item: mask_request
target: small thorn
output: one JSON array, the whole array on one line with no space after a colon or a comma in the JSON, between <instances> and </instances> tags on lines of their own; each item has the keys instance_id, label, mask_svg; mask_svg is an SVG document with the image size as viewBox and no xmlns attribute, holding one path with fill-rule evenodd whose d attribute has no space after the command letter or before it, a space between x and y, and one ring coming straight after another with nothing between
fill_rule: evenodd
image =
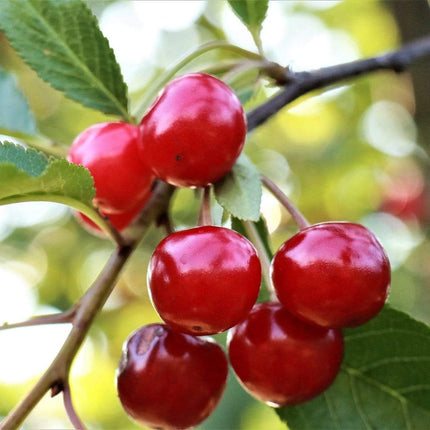
<instances>
[{"instance_id":1,"label":"small thorn","mask_svg":"<svg viewBox=\"0 0 430 430\"><path fill-rule=\"evenodd\" d=\"M64 389L63 383L59 382L57 382L53 384L51 388L51 398L52 398L61 393Z\"/></svg>"}]
</instances>

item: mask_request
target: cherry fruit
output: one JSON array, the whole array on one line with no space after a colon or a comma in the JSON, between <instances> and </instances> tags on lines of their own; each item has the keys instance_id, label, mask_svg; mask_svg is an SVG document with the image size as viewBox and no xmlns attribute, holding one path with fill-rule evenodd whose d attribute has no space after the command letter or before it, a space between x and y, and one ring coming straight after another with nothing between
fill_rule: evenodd
<instances>
[{"instance_id":1,"label":"cherry fruit","mask_svg":"<svg viewBox=\"0 0 430 430\"><path fill-rule=\"evenodd\" d=\"M156 248L150 260L148 274L148 288L154 306L162 319L174 328L183 332L197 335L218 333L226 330L245 318L257 299L261 281L261 265L255 248L245 237L230 229L212 226L203 226L174 233L165 238Z\"/></svg>"},{"instance_id":2,"label":"cherry fruit","mask_svg":"<svg viewBox=\"0 0 430 430\"><path fill-rule=\"evenodd\" d=\"M70 162L87 167L93 177L96 190L96 196L94 200L94 205L107 215L120 214L131 211L147 199L154 177L152 173L140 158L139 149L141 138L139 127L123 122L107 122L93 125L78 135L71 145L68 158Z\"/></svg>"},{"instance_id":3,"label":"cherry fruit","mask_svg":"<svg viewBox=\"0 0 430 430\"><path fill-rule=\"evenodd\" d=\"M228 363L224 352L215 342L177 332L163 324L151 324L135 330L124 344L123 352L117 375L117 389L120 400L126 412L139 423L152 428L173 429L183 429L195 426L205 419L216 407L224 391L228 373Z\"/></svg>"},{"instance_id":4,"label":"cherry fruit","mask_svg":"<svg viewBox=\"0 0 430 430\"><path fill-rule=\"evenodd\" d=\"M102 213L102 215L109 219L109 221L115 229L121 232L127 228L138 214L141 210L146 202L145 200L143 203L130 210L126 212L109 215ZM88 231L93 234L97 236L105 237L105 233L100 227L84 214L80 212L75 211L74 214L76 218L83 227ZM148 198L151 197L149 193Z\"/></svg>"},{"instance_id":5,"label":"cherry fruit","mask_svg":"<svg viewBox=\"0 0 430 430\"><path fill-rule=\"evenodd\" d=\"M339 327L356 326L364 323L376 315L383 307L387 297L390 285L390 264L384 249L373 234L362 225L343 222L329 222L313 225L303 229L286 241L276 253L272 262L272 278L274 287L279 300L291 313L304 321L325 327Z\"/></svg>"},{"instance_id":6,"label":"cherry fruit","mask_svg":"<svg viewBox=\"0 0 430 430\"><path fill-rule=\"evenodd\" d=\"M174 79L164 89L141 120L141 127L143 136L142 155L157 177L175 186L192 187L202 187L215 182L229 172L240 154L244 144L246 133L246 120L241 103L231 88L218 79L209 75L200 73L192 73Z\"/></svg>"},{"instance_id":7,"label":"cherry fruit","mask_svg":"<svg viewBox=\"0 0 430 430\"><path fill-rule=\"evenodd\" d=\"M280 303L267 303L256 304L246 319L230 330L228 338L228 352L231 365L237 377L246 390L257 399L276 407L302 403L318 395L331 385L340 369L343 353L343 337L340 329L328 329L307 324L291 315Z\"/></svg>"}]
</instances>

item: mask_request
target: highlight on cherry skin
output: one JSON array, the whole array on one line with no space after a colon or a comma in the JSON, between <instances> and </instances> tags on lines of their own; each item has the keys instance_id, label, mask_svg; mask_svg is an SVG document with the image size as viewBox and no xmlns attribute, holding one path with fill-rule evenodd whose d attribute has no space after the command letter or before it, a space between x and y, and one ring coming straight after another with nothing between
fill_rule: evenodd
<instances>
[{"instance_id":1,"label":"highlight on cherry skin","mask_svg":"<svg viewBox=\"0 0 430 430\"><path fill-rule=\"evenodd\" d=\"M91 126L78 135L71 145L68 156L70 162L86 167L93 177L96 190L96 195L93 202L97 208L106 215L123 214L132 210L147 200L154 178L153 174L140 157L141 136L139 127L125 122L105 122Z\"/></svg>"},{"instance_id":2,"label":"highlight on cherry skin","mask_svg":"<svg viewBox=\"0 0 430 430\"><path fill-rule=\"evenodd\" d=\"M123 407L129 416L142 425L160 429L185 429L195 426L207 418L216 407L225 389L228 373L228 364L226 356L221 347L212 340L180 333L163 324L152 324L142 327L133 332L124 344L123 352L117 374L117 391Z\"/></svg>"},{"instance_id":3,"label":"highlight on cherry skin","mask_svg":"<svg viewBox=\"0 0 430 430\"><path fill-rule=\"evenodd\" d=\"M219 79L203 73L191 73L179 77L168 83L141 120L142 140L141 151L142 157L152 169L155 176L175 186L190 187L204 187L217 181L230 171L243 148L247 131L245 114L240 101L232 89Z\"/></svg>"},{"instance_id":4,"label":"highlight on cherry skin","mask_svg":"<svg viewBox=\"0 0 430 430\"><path fill-rule=\"evenodd\" d=\"M279 300L292 314L306 322L325 327L349 327L363 324L375 316L384 306L390 287L390 264L384 249L372 232L360 224L344 222L328 222L313 225L303 229L287 240L279 249L274 256L271 267L273 284Z\"/></svg>"},{"instance_id":5,"label":"highlight on cherry skin","mask_svg":"<svg viewBox=\"0 0 430 430\"><path fill-rule=\"evenodd\" d=\"M343 355L343 337L340 329L330 329L319 327L305 323L290 314L280 303L274 302L257 303L246 319L230 330L228 336L228 352L230 363L240 383L253 397L274 407L300 404L320 394L331 385L339 371Z\"/></svg>"},{"instance_id":6,"label":"highlight on cherry skin","mask_svg":"<svg viewBox=\"0 0 430 430\"><path fill-rule=\"evenodd\" d=\"M257 300L261 282L261 264L254 246L243 236L236 232L227 228L211 226L202 226L173 233L160 242L150 259L148 271L148 289L153 304L162 319L172 327L182 332L197 335L221 333L245 318Z\"/></svg>"}]
</instances>

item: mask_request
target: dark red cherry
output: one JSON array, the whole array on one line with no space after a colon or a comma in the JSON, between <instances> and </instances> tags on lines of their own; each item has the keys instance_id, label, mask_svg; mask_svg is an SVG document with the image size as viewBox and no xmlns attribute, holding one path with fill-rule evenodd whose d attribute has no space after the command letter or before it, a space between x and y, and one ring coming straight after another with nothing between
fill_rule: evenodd
<instances>
[{"instance_id":1,"label":"dark red cherry","mask_svg":"<svg viewBox=\"0 0 430 430\"><path fill-rule=\"evenodd\" d=\"M200 73L192 73L174 79L164 89L141 120L142 138L142 155L157 177L175 186L194 187L202 187L217 181L229 172L242 150L246 134L246 120L241 103L231 88L218 79L209 75Z\"/></svg>"},{"instance_id":2,"label":"dark red cherry","mask_svg":"<svg viewBox=\"0 0 430 430\"><path fill-rule=\"evenodd\" d=\"M276 253L272 263L272 280L279 300L292 314L307 322L326 327L337 327L356 326L364 323L376 315L383 307L387 297L390 285L390 264L384 249L373 234L362 225L344 222L333 222L313 225L300 231L285 242Z\"/></svg>"},{"instance_id":3,"label":"dark red cherry","mask_svg":"<svg viewBox=\"0 0 430 430\"><path fill-rule=\"evenodd\" d=\"M121 403L128 415L144 426L160 429L183 429L195 426L208 417L217 405L224 391L228 373L228 363L224 352L215 342L177 332L163 324L151 324L135 331L124 344L122 356L117 375L117 390Z\"/></svg>"},{"instance_id":4,"label":"dark red cherry","mask_svg":"<svg viewBox=\"0 0 430 430\"><path fill-rule=\"evenodd\" d=\"M280 303L258 303L252 310L246 319L230 330L228 340L228 352L231 365L240 382L249 393L256 398L273 406L295 405L307 401L321 393L331 385L340 369L343 353L343 337L341 331L337 329L328 329L307 324L294 317Z\"/></svg>"},{"instance_id":5,"label":"dark red cherry","mask_svg":"<svg viewBox=\"0 0 430 430\"><path fill-rule=\"evenodd\" d=\"M153 304L162 319L177 330L196 335L218 333L226 330L245 318L257 299L261 281L261 266L255 248L245 237L230 229L212 226L203 226L174 233L165 238L156 248L150 260L148 274L148 287Z\"/></svg>"}]
</instances>

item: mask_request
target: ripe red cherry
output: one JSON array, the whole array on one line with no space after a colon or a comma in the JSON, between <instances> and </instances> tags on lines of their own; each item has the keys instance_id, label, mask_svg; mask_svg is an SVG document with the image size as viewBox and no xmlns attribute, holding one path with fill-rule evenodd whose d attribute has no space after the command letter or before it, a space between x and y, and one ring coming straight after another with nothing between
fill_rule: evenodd
<instances>
[{"instance_id":1,"label":"ripe red cherry","mask_svg":"<svg viewBox=\"0 0 430 430\"><path fill-rule=\"evenodd\" d=\"M142 154L157 177L175 186L194 187L202 187L215 182L229 172L240 154L244 144L246 132L246 120L241 103L231 88L216 78L202 73L193 73L176 78L168 84L141 120L141 126L143 135Z\"/></svg>"},{"instance_id":2,"label":"ripe red cherry","mask_svg":"<svg viewBox=\"0 0 430 430\"><path fill-rule=\"evenodd\" d=\"M161 429L183 429L195 426L204 420L216 407L224 391L228 372L228 364L225 354L219 345L211 341L177 332L163 324L151 324L135 331L124 344L122 356L117 375L117 389L121 403L127 413L142 425Z\"/></svg>"},{"instance_id":3,"label":"ripe red cherry","mask_svg":"<svg viewBox=\"0 0 430 430\"><path fill-rule=\"evenodd\" d=\"M332 384L339 370L343 354L343 337L340 329L328 329L307 324L294 317L280 303L258 303L252 310L246 319L230 330L228 340L228 352L231 365L240 382L249 393L258 399L273 406L295 405L309 400L322 392Z\"/></svg>"},{"instance_id":4,"label":"ripe red cherry","mask_svg":"<svg viewBox=\"0 0 430 430\"><path fill-rule=\"evenodd\" d=\"M374 235L362 225L351 223L333 222L313 225L300 231L284 243L277 252L272 262L272 280L279 300L290 312L304 321L327 327L343 327L360 325L372 318L381 310L386 300L390 285L390 263L384 250Z\"/></svg>"},{"instance_id":5,"label":"ripe red cherry","mask_svg":"<svg viewBox=\"0 0 430 430\"><path fill-rule=\"evenodd\" d=\"M101 213L107 217L112 225L120 232L121 232L127 228L141 210L146 202L145 200L143 203L130 210L126 212L121 213L117 213L110 215ZM98 226L98 225L85 215L80 212L75 211L74 214L77 219L82 226L88 231L93 234L97 236L105 237L105 233ZM149 193L148 198L151 197Z\"/></svg>"},{"instance_id":6,"label":"ripe red cherry","mask_svg":"<svg viewBox=\"0 0 430 430\"><path fill-rule=\"evenodd\" d=\"M148 274L148 288L154 306L162 319L177 330L196 335L219 333L226 330L245 318L257 299L261 281L261 265L255 249L247 239L235 231L226 228L210 226L203 226L174 233L165 238L156 248L150 260Z\"/></svg>"},{"instance_id":7,"label":"ripe red cherry","mask_svg":"<svg viewBox=\"0 0 430 430\"><path fill-rule=\"evenodd\" d=\"M123 213L131 210L147 199L154 177L146 165L142 161L139 154L139 146L141 142L140 129L136 126L123 122L108 122L93 125L80 134L74 141L70 149L68 159L72 162L88 168L94 179L96 194L93 204L103 212L109 214Z\"/></svg>"}]
</instances>

